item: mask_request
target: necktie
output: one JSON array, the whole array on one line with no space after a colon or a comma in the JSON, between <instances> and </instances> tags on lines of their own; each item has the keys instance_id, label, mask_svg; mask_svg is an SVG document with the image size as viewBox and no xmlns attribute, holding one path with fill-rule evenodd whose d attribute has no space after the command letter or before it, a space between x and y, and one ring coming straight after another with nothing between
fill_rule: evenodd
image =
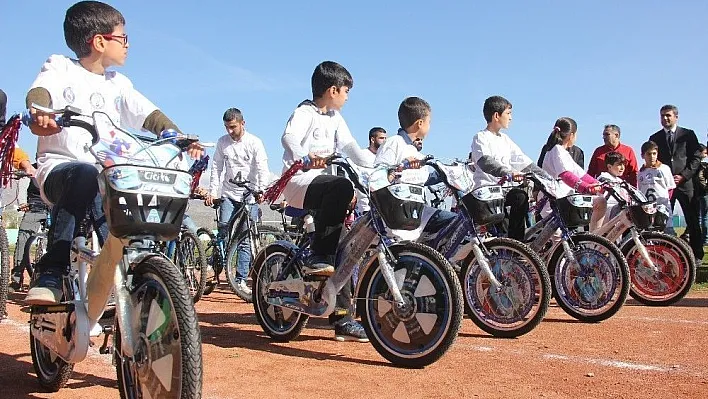
<instances>
[{"instance_id":1,"label":"necktie","mask_svg":"<svg viewBox=\"0 0 708 399\"><path fill-rule=\"evenodd\" d=\"M667 134L667 139L668 145L670 150L673 151L674 139L674 133L670 131L668 131Z\"/></svg>"}]
</instances>

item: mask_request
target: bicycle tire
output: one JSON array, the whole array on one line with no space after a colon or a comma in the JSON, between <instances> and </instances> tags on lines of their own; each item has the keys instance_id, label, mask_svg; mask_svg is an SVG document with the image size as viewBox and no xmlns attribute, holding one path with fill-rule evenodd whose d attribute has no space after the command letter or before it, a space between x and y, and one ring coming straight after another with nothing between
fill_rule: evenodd
<instances>
[{"instance_id":1,"label":"bicycle tire","mask_svg":"<svg viewBox=\"0 0 708 399\"><path fill-rule=\"evenodd\" d=\"M130 328L136 328L133 337L145 336L151 339L141 340L137 350L136 357L140 356L140 351L151 351L141 363L122 356L120 327L117 320L114 329L114 339L115 343L114 358L120 395L121 399L135 399L143 397L142 390L144 386L154 390L149 397L179 397L183 399L201 399L203 374L203 365L201 339L197 316L191 296L180 270L168 260L160 256L149 256L138 264L131 270L132 280L129 291L140 317L136 318L137 322L131 324ZM175 381L180 382L178 387L173 386Z\"/></svg>"},{"instance_id":2,"label":"bicycle tire","mask_svg":"<svg viewBox=\"0 0 708 399\"><path fill-rule=\"evenodd\" d=\"M538 326L546 314L549 307L551 292L551 283L546 265L537 254L526 245L516 240L497 237L485 242L484 246L493 254L504 251L514 255L514 259L521 257L522 261L509 266L509 258L505 263L509 269L504 269L501 260L497 271L494 264L489 265L504 289L499 292L490 292L491 286L475 260L474 252L470 253L461 269L460 280L465 301L465 311L472 321L482 330L496 337L511 338L526 334ZM502 305L498 302L509 302Z\"/></svg>"},{"instance_id":3,"label":"bicycle tire","mask_svg":"<svg viewBox=\"0 0 708 399\"><path fill-rule=\"evenodd\" d=\"M646 275L647 279L642 279L637 270L639 267L635 261L641 261L641 256L632 251L635 247L633 240L629 240L621 249L630 267L630 275L631 281L630 296L642 304L649 306L667 306L675 303L685 297L690 290L695 280L696 274L696 262L692 251L685 241L673 236L659 232L645 231L640 233L642 241L666 242L673 246L671 254L664 253L656 255L655 260L661 262L664 267L672 267L665 262L673 260L673 266L671 272L677 272L677 277L681 280L676 283L673 279L661 281L673 287L670 291L661 293L651 292L651 288L646 285L655 282L648 279L656 280L657 274L668 275L664 270L653 272L644 267L652 275ZM649 251L651 256L655 251Z\"/></svg>"},{"instance_id":4,"label":"bicycle tire","mask_svg":"<svg viewBox=\"0 0 708 399\"><path fill-rule=\"evenodd\" d=\"M7 311L6 304L9 292L10 274L11 271L9 259L9 245L5 228L0 225L0 321L7 316Z\"/></svg>"},{"instance_id":5,"label":"bicycle tire","mask_svg":"<svg viewBox=\"0 0 708 399\"><path fill-rule=\"evenodd\" d=\"M202 296L206 287L207 267L204 247L200 239L193 233L189 231L184 231L175 246L175 262L182 272L195 304ZM190 272L190 267L194 271Z\"/></svg>"},{"instance_id":6,"label":"bicycle tire","mask_svg":"<svg viewBox=\"0 0 708 399\"><path fill-rule=\"evenodd\" d=\"M594 303L590 303L583 297L584 289L595 290L594 283L587 283L588 280L579 281L581 278L586 279L591 276L582 277L576 274L572 284L568 284L570 279L563 273L569 268L565 267L561 272L558 267L565 258L565 254L561 245L557 246L549 261L548 266L553 269L551 275L553 294L559 306L569 315L584 322L594 323L605 320L616 314L624 304L629 292L630 283L629 268L626 260L617 246L605 238L591 233L576 233L569 238L577 245L582 242L593 243L606 249L606 254L593 260L600 260L611 255L617 262L616 266L610 266L617 269L609 271L618 275L612 276L612 287L605 292L609 291L612 295L603 306L599 307ZM563 290L564 294L559 293L559 284ZM593 272L593 279L598 275ZM604 286L604 282L598 280Z\"/></svg>"},{"instance_id":7,"label":"bicycle tire","mask_svg":"<svg viewBox=\"0 0 708 399\"><path fill-rule=\"evenodd\" d=\"M412 242L406 242L389 247L396 260L392 265L398 281L402 281L400 289L406 305L400 308L391 305L392 297L377 260L366 271L362 279L357 307L360 311L362 324L371 343L380 355L396 365L411 368L422 368L439 360L449 349L455 341L462 321L463 311L463 297L458 278L450 263L435 250L423 244Z\"/></svg>"}]
</instances>

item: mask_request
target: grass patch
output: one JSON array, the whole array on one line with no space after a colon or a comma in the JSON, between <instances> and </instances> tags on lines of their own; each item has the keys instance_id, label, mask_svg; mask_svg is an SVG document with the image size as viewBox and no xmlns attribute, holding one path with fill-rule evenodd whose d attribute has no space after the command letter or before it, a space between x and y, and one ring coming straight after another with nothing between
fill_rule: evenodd
<instances>
[{"instance_id":1,"label":"grass patch","mask_svg":"<svg viewBox=\"0 0 708 399\"><path fill-rule=\"evenodd\" d=\"M693 285L691 290L693 291L702 292L708 292L708 282L704 282L700 283L697 283Z\"/></svg>"}]
</instances>

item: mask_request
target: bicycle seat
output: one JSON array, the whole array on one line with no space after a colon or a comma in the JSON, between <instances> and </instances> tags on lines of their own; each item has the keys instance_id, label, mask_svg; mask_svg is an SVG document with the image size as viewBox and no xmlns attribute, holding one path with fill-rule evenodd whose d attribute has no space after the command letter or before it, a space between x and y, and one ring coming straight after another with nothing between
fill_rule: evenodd
<instances>
[{"instance_id":1,"label":"bicycle seat","mask_svg":"<svg viewBox=\"0 0 708 399\"><path fill-rule=\"evenodd\" d=\"M293 217L303 217L309 213L309 211L304 209L297 208L290 206L288 206L284 208L284 212L286 216Z\"/></svg>"}]
</instances>

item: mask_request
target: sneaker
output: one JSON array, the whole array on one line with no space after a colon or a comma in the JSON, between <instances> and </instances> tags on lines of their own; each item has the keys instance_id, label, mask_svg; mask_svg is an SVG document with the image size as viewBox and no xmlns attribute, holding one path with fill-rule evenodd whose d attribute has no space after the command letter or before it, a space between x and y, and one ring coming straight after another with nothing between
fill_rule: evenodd
<instances>
[{"instance_id":1,"label":"sneaker","mask_svg":"<svg viewBox=\"0 0 708 399\"><path fill-rule=\"evenodd\" d=\"M245 280L239 280L236 284L235 290L237 295L238 296L242 299L246 300L247 302L251 300L252 296L252 290L247 284Z\"/></svg>"},{"instance_id":2,"label":"sneaker","mask_svg":"<svg viewBox=\"0 0 708 399\"><path fill-rule=\"evenodd\" d=\"M352 320L339 325L335 325L335 340L340 342L351 341L365 343L369 342L364 329L358 321Z\"/></svg>"},{"instance_id":3,"label":"sneaker","mask_svg":"<svg viewBox=\"0 0 708 399\"><path fill-rule=\"evenodd\" d=\"M336 271L333 265L333 256L321 255L312 255L308 257L308 258L302 268L303 274L310 275L331 276Z\"/></svg>"},{"instance_id":4,"label":"sneaker","mask_svg":"<svg viewBox=\"0 0 708 399\"><path fill-rule=\"evenodd\" d=\"M24 301L30 305L52 305L60 303L62 296L62 275L50 272L49 272L41 274L38 278L33 281Z\"/></svg>"}]
</instances>

